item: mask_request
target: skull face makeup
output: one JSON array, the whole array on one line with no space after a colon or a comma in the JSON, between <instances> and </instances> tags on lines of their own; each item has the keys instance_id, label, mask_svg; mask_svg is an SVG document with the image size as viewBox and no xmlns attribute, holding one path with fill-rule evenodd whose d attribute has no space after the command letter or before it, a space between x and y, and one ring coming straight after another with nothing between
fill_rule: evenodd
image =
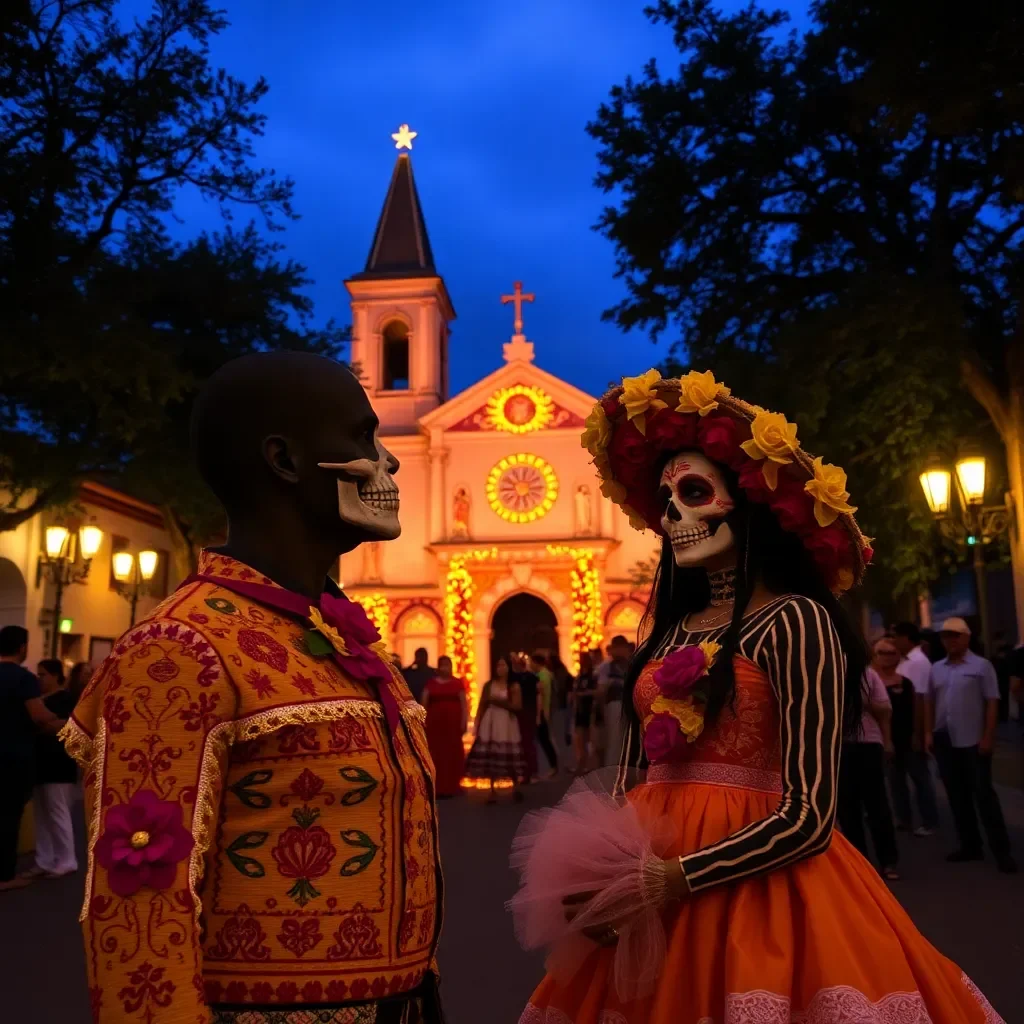
<instances>
[{"instance_id":1,"label":"skull face makeup","mask_svg":"<svg viewBox=\"0 0 1024 1024\"><path fill-rule=\"evenodd\" d=\"M338 473L337 485L338 489L339 515L343 522L363 529L375 536L387 540L395 539L402 533L398 516L399 506L399 490L393 476L398 462L375 435L374 440L378 455L377 460L359 459L344 463L317 463L320 468ZM356 478L355 480L346 479L342 474Z\"/></svg>"},{"instance_id":2,"label":"skull face makeup","mask_svg":"<svg viewBox=\"0 0 1024 1024\"><path fill-rule=\"evenodd\" d=\"M704 565L711 559L733 549L735 542L733 532L724 518L736 508L719 467L700 452L690 451L675 455L662 470L659 495L664 501L666 510L661 519L661 525L672 546L676 565L682 567Z\"/></svg>"}]
</instances>

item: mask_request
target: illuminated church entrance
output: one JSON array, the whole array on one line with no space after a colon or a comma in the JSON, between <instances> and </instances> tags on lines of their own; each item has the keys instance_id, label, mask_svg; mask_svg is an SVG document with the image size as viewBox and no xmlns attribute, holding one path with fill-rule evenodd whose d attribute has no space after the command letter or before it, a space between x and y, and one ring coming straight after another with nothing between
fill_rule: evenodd
<instances>
[{"instance_id":1,"label":"illuminated church entrance","mask_svg":"<svg viewBox=\"0 0 1024 1024\"><path fill-rule=\"evenodd\" d=\"M521 593L509 597L498 606L492 620L491 659L491 673L498 658L514 651L530 653L538 649L558 649L557 619L554 612L546 602L531 594Z\"/></svg>"}]
</instances>

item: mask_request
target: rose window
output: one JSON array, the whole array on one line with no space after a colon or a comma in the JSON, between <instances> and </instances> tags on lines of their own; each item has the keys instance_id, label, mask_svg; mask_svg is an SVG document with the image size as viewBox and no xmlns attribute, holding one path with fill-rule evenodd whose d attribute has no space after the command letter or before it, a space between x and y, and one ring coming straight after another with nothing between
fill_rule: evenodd
<instances>
[{"instance_id":1,"label":"rose window","mask_svg":"<svg viewBox=\"0 0 1024 1024\"><path fill-rule=\"evenodd\" d=\"M516 454L502 459L490 470L486 489L488 501L493 511L507 521L517 523L531 522L544 516L553 506L558 494L558 482L553 468L541 457L530 454Z\"/></svg>"}]
</instances>

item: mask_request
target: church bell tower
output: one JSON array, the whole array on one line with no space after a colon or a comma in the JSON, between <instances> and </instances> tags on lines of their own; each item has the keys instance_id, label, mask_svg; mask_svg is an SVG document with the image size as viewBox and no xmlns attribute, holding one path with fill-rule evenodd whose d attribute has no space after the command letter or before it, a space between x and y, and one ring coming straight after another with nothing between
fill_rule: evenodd
<instances>
[{"instance_id":1,"label":"church bell tower","mask_svg":"<svg viewBox=\"0 0 1024 1024\"><path fill-rule=\"evenodd\" d=\"M377 411L383 434L416 433L418 419L448 399L448 370L449 324L456 316L443 279L437 271L413 175L411 157L412 139L417 135L404 124L392 136L399 151L364 271L344 281L350 295L353 321L351 360Z\"/></svg>"}]
</instances>

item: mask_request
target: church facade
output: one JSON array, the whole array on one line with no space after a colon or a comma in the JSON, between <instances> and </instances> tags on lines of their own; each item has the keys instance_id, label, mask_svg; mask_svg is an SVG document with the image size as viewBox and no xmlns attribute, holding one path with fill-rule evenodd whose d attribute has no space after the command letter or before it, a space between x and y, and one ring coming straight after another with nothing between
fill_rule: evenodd
<instances>
[{"instance_id":1,"label":"church facade","mask_svg":"<svg viewBox=\"0 0 1024 1024\"><path fill-rule=\"evenodd\" d=\"M651 533L639 534L598 490L596 475L579 438L595 398L541 369L523 330L523 303L533 300L519 285L501 300L510 305L515 332L500 352L495 344L496 370L455 396L449 395L449 332L456 313L432 254L408 152L398 156L365 269L347 280L353 318L352 359L380 419L382 442L400 461L402 536L394 542L366 545L341 559L339 574L346 593L362 603L405 665L418 647L427 648L432 664L442 652L452 655L457 675L469 681L475 694L490 675L493 659L512 650L556 649L573 669L580 653L619 633L634 639L647 596L643 565L656 555L658 543Z\"/></svg>"}]
</instances>

